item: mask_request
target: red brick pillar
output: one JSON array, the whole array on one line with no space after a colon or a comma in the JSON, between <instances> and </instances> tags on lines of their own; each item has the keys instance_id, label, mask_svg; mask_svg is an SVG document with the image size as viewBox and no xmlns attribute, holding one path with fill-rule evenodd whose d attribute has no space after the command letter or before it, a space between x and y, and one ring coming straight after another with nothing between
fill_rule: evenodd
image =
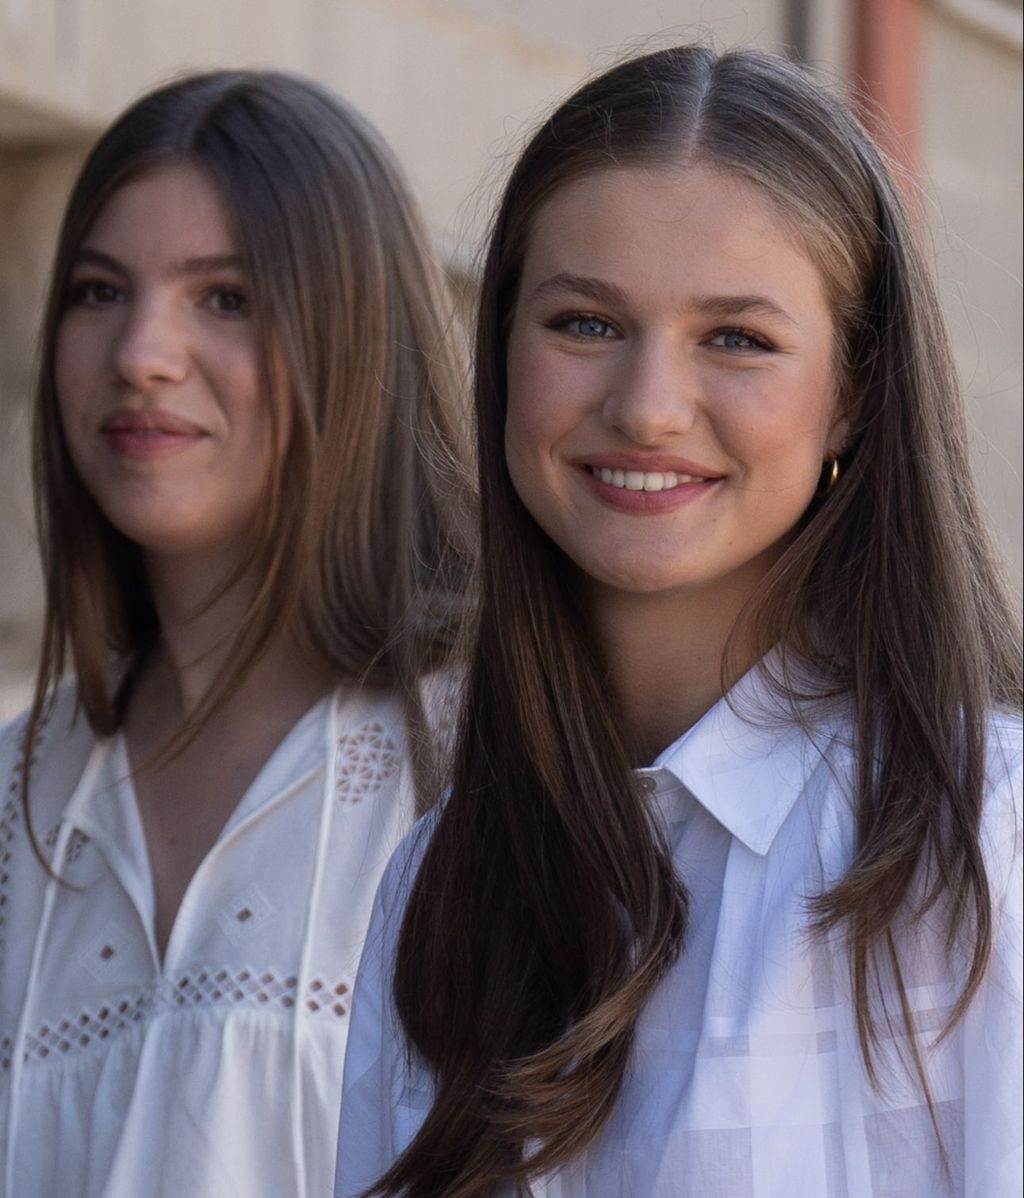
<instances>
[{"instance_id":1,"label":"red brick pillar","mask_svg":"<svg viewBox=\"0 0 1024 1198\"><path fill-rule=\"evenodd\" d=\"M854 25L853 47L855 79L869 100L861 109L861 116L886 151L909 170L914 171L919 163L922 112L921 95L921 59L924 36L923 0L850 0Z\"/></svg>"}]
</instances>

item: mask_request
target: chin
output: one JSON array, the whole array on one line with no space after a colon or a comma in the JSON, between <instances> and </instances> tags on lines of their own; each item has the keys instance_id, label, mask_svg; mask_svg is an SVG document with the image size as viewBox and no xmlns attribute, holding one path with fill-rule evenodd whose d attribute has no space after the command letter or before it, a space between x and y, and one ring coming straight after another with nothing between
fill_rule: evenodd
<instances>
[{"instance_id":1,"label":"chin","mask_svg":"<svg viewBox=\"0 0 1024 1198\"><path fill-rule=\"evenodd\" d=\"M167 513L154 514L150 519L136 510L120 519L118 513L107 513L108 519L121 534L136 545L145 555L160 556L179 556L206 553L219 548L232 541L232 536L224 530L215 529L208 520L183 518L184 514L180 510L170 517Z\"/></svg>"},{"instance_id":2,"label":"chin","mask_svg":"<svg viewBox=\"0 0 1024 1198\"><path fill-rule=\"evenodd\" d=\"M635 565L626 564L594 563L583 564L582 568L599 586L619 592L638 595L651 595L668 592L684 591L700 581L688 572L678 569L667 569L653 566L649 562Z\"/></svg>"}]
</instances>

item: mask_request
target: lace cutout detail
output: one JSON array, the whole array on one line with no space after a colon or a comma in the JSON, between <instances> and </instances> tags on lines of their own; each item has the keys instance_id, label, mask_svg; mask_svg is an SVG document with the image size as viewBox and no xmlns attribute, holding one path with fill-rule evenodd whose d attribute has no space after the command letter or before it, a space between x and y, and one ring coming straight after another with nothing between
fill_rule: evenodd
<instances>
[{"instance_id":1,"label":"lace cutout detail","mask_svg":"<svg viewBox=\"0 0 1024 1198\"><path fill-rule=\"evenodd\" d=\"M247 1007L292 1010L301 999L303 1012L310 1016L341 1019L349 1015L350 987L346 981L331 982L319 976L309 980L300 997L297 976L252 968L238 970L209 966L188 971L175 978L164 978L147 987L137 988L77 1013L42 1024L26 1035L24 1050L25 1064L42 1063L53 1057L67 1055L108 1043L119 1035L162 1014L214 1007L224 1009ZM12 1041L8 1035L0 1039L0 1073L10 1068Z\"/></svg>"},{"instance_id":2,"label":"lace cutout detail","mask_svg":"<svg viewBox=\"0 0 1024 1198\"><path fill-rule=\"evenodd\" d=\"M21 800L18 791L20 783L20 774L17 768L10 789L14 792L13 797L9 794L0 813L0 964L2 964L6 942L7 904L10 881L9 871L13 853L13 844L21 814Z\"/></svg>"},{"instance_id":3,"label":"lace cutout detail","mask_svg":"<svg viewBox=\"0 0 1024 1198\"><path fill-rule=\"evenodd\" d=\"M112 1036L145 1020L152 1009L152 995L144 989L114 1002L105 1003L91 1011L84 1011L74 1018L64 1018L53 1024L44 1024L25 1036L24 1061L44 1061L52 1055L65 1055L77 1049L84 1049L94 1042L104 1042Z\"/></svg>"},{"instance_id":4,"label":"lace cutout detail","mask_svg":"<svg viewBox=\"0 0 1024 1198\"><path fill-rule=\"evenodd\" d=\"M79 858L85 846L90 843L89 837L78 829L74 829L71 834L66 845L63 866L67 867L75 863ZM44 846L50 851L51 861L64 821L60 820L49 830L44 839ZM54 862L55 868L58 863Z\"/></svg>"},{"instance_id":5,"label":"lace cutout detail","mask_svg":"<svg viewBox=\"0 0 1024 1198\"><path fill-rule=\"evenodd\" d=\"M340 737L336 770L336 787L339 800L345 803L355 803L378 792L386 781L400 767L401 761L397 747L382 724L374 720Z\"/></svg>"},{"instance_id":6,"label":"lace cutout detail","mask_svg":"<svg viewBox=\"0 0 1024 1198\"><path fill-rule=\"evenodd\" d=\"M10 883L10 867L13 856L13 846L19 826L22 821L21 792L27 744L27 727L18 742L15 761L0 812L0 968L2 968L5 954L7 914ZM42 738L51 716L51 712L45 712L37 725L35 743L29 756L29 768L36 764ZM0 1054L7 1056L6 1050L0 1050Z\"/></svg>"},{"instance_id":7,"label":"lace cutout detail","mask_svg":"<svg viewBox=\"0 0 1024 1198\"><path fill-rule=\"evenodd\" d=\"M241 945L255 932L261 929L269 918L276 914L277 909L267 898L259 887L253 884L236 894L217 918L218 925L225 936L237 946Z\"/></svg>"}]
</instances>

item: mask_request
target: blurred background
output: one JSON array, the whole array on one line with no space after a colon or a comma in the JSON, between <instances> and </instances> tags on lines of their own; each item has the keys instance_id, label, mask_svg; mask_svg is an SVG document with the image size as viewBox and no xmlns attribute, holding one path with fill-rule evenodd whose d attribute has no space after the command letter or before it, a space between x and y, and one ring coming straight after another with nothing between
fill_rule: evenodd
<instances>
[{"instance_id":1,"label":"blurred background","mask_svg":"<svg viewBox=\"0 0 1024 1198\"><path fill-rule=\"evenodd\" d=\"M0 0L0 719L24 706L31 686L42 612L29 480L29 407L36 333L57 224L68 189L85 151L105 124L140 92L186 69L222 66L271 66L313 75L341 92L375 122L406 165L452 279L471 298L475 259L496 186L534 122L591 71L606 67L626 52L690 40L765 48L802 59L858 99L862 113L904 169L934 253L970 415L976 475L1018 596L1022 576L1021 151L1022 0L681 0L189 0Z\"/></svg>"}]
</instances>

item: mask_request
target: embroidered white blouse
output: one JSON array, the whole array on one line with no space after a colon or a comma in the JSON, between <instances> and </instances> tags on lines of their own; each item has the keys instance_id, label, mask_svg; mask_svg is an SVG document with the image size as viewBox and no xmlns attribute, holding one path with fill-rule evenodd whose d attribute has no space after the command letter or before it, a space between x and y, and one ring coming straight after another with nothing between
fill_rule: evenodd
<instances>
[{"instance_id":1,"label":"embroidered white blouse","mask_svg":"<svg viewBox=\"0 0 1024 1198\"><path fill-rule=\"evenodd\" d=\"M153 891L143 834L121 738L96 744L83 718L71 725L72 693L64 688L35 755L30 801L37 838L65 884L49 878L32 852L21 812L18 768L21 721L0 732L0 989L0 1192L7 1198L321 1198L331 1190L338 1103L354 976L376 887L387 859L413 820L413 796L400 703L386 696L341 692L310 709L280 744L240 802L185 893L162 964L153 943Z\"/></svg>"},{"instance_id":2,"label":"embroidered white blouse","mask_svg":"<svg viewBox=\"0 0 1024 1198\"><path fill-rule=\"evenodd\" d=\"M974 1198L1018 1198L1021 1191L1021 725L1014 719L996 717L991 724L990 779L983 838L996 911L992 965L965 1018L940 1045L932 1044L956 995L956 969L947 969L934 917L910 928L902 943L910 1003L927 1042L927 1069L951 1169L946 1179L921 1091L896 1060L897 1035L888 1043L882 1092L871 1088L859 1052L845 956L840 939L810 939L804 901L841 875L852 857L853 819L845 788L853 772L848 731L840 717L824 722L812 740L796 729L747 719L761 684L750 674L733 694L744 714L721 702L645 771L653 809L665 823L676 865L693 895L692 922L684 954L641 1014L629 1071L612 1117L585 1155L533 1187L536 1195L551 1198L933 1198L949 1194ZM404 903L429 827L430 817L409 837L386 871L373 915L356 987L340 1121L336 1198L351 1198L375 1179L411 1140L431 1102L431 1080L421 1060L407 1064L406 1047L390 998L389 976Z\"/></svg>"}]
</instances>

